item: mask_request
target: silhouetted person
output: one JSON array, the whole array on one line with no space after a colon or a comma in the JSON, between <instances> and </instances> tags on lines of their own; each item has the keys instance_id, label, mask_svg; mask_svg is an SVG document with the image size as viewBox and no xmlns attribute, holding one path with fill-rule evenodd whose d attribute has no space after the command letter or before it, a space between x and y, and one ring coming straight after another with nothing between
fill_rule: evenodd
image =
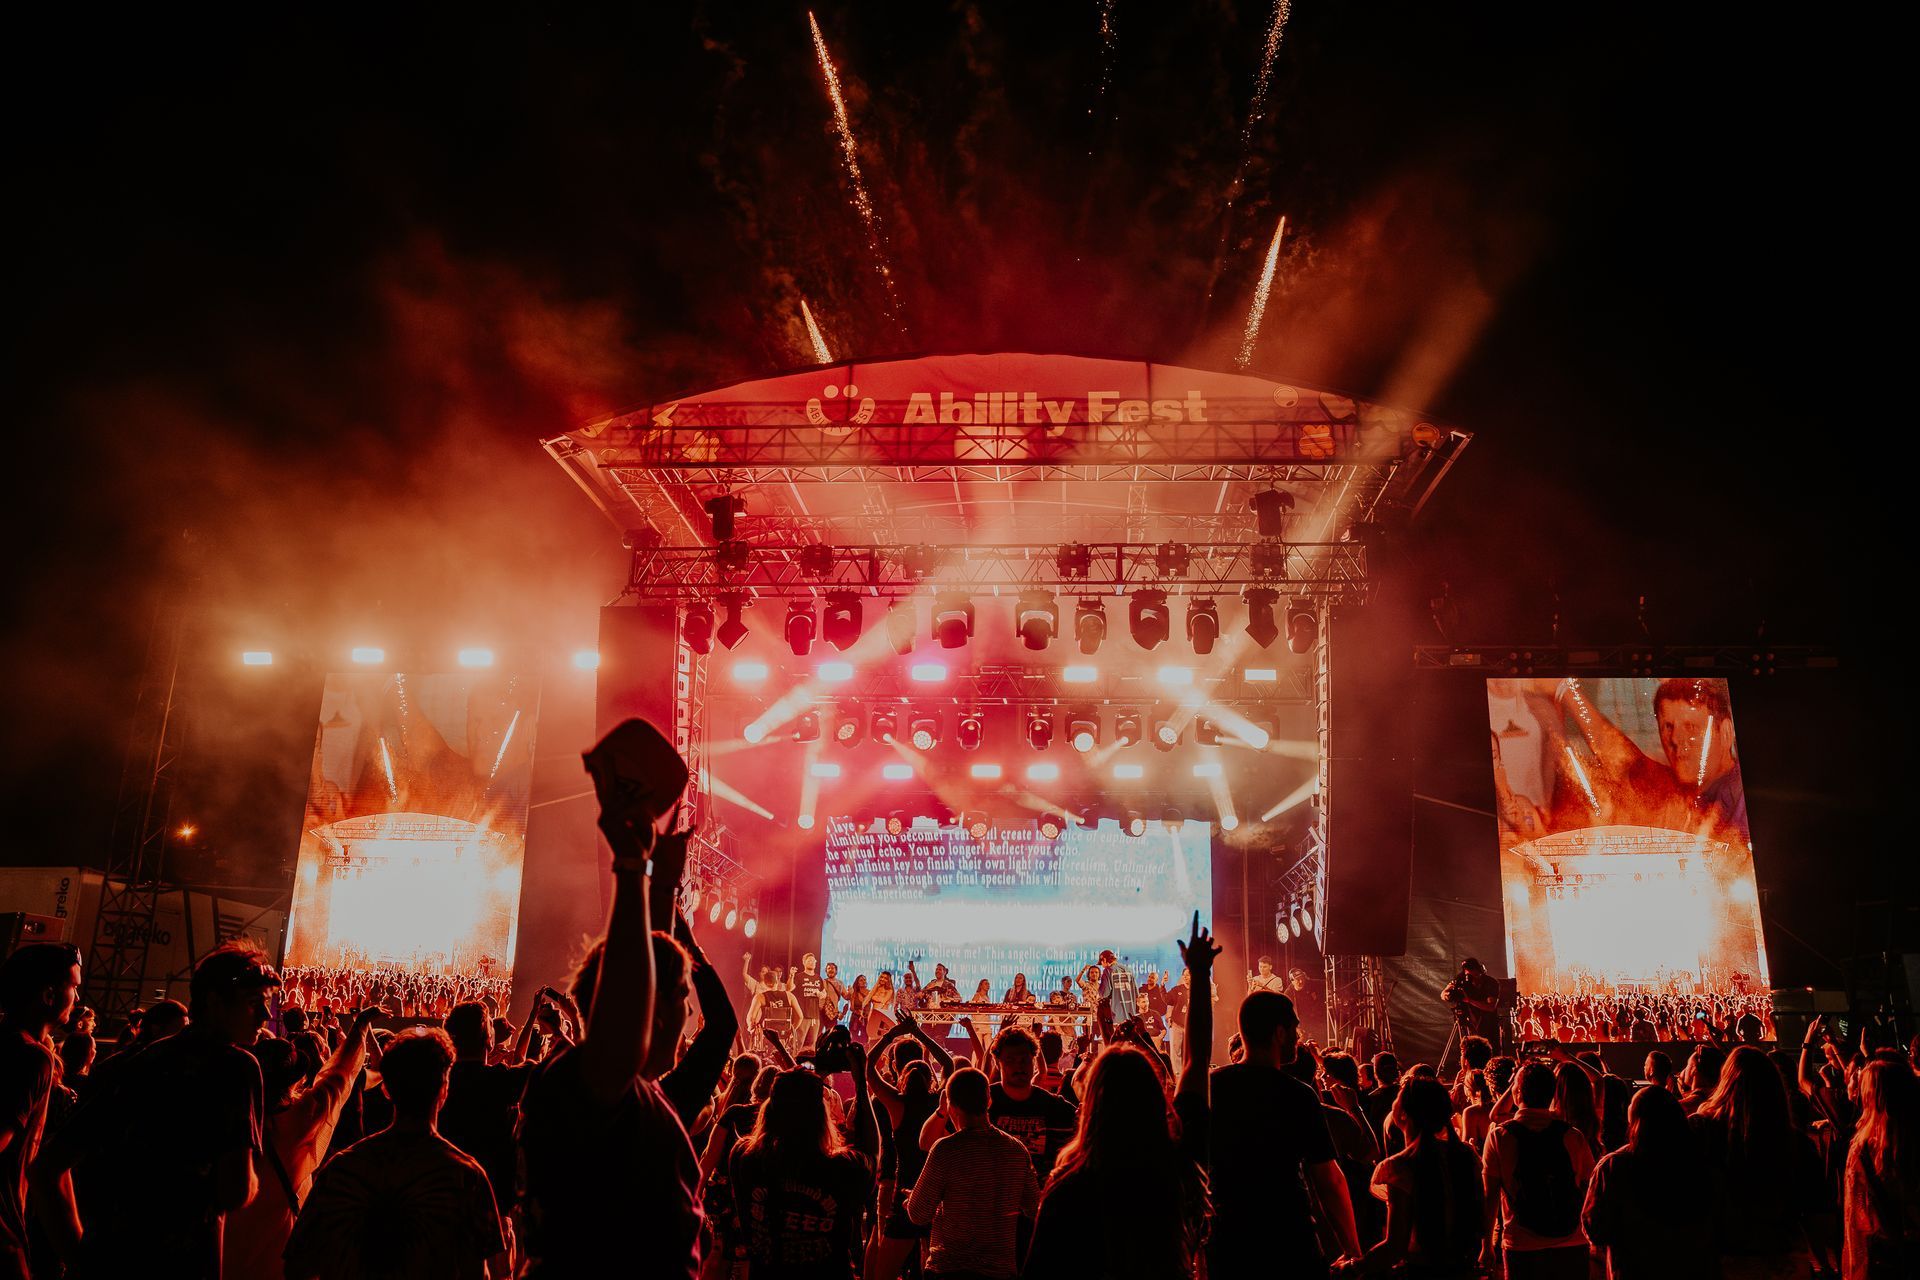
<instances>
[{"instance_id":1,"label":"silhouetted person","mask_svg":"<svg viewBox=\"0 0 1920 1280\"><path fill-rule=\"evenodd\" d=\"M1860 1071L1858 1090L1862 1113L1846 1158L1844 1181L1845 1229L1843 1272L1846 1280L1883 1280L1920 1275L1920 1085L1911 1066L1893 1057L1876 1058Z\"/></svg>"},{"instance_id":2,"label":"silhouetted person","mask_svg":"<svg viewBox=\"0 0 1920 1280\"><path fill-rule=\"evenodd\" d=\"M1016 1244L1019 1221L1036 1215L1039 1196L1031 1159L1024 1145L994 1127L988 1116L989 1087L986 1075L971 1067L953 1072L944 1091L943 1110L953 1132L933 1146L907 1200L906 1213L915 1224L930 1227L927 1275L1005 1280L1017 1274Z\"/></svg>"},{"instance_id":3,"label":"silhouetted person","mask_svg":"<svg viewBox=\"0 0 1920 1280\"><path fill-rule=\"evenodd\" d=\"M381 1059L382 1087L393 1103L394 1123L333 1157L319 1172L295 1224L285 1252L287 1280L506 1280L509 1262L502 1225L483 1169L437 1133L435 1121L445 1097L454 1050L446 1035L436 1028L416 1027L397 1035Z\"/></svg>"},{"instance_id":4,"label":"silhouetted person","mask_svg":"<svg viewBox=\"0 0 1920 1280\"><path fill-rule=\"evenodd\" d=\"M1706 1213L1714 1221L1722 1271L1730 1280L1775 1274L1779 1267L1810 1263L1804 1216L1819 1206L1823 1197L1818 1157L1810 1140L1794 1128L1783 1078L1764 1052L1751 1046L1739 1046L1726 1056L1715 1090L1691 1118L1696 1144L1708 1173Z\"/></svg>"},{"instance_id":5,"label":"silhouetted person","mask_svg":"<svg viewBox=\"0 0 1920 1280\"><path fill-rule=\"evenodd\" d=\"M466 1001L451 1009L444 1026L456 1053L448 1083L448 1095L437 1122L440 1134L477 1161L487 1174L499 1210L504 1214L512 1206L514 1191L514 1129L517 1105L532 1066L489 1065L491 1027L484 1004ZM534 1000L536 1010L551 997L544 987Z\"/></svg>"},{"instance_id":6,"label":"silhouetted person","mask_svg":"<svg viewBox=\"0 0 1920 1280\"><path fill-rule=\"evenodd\" d=\"M189 1026L116 1062L111 1087L101 1078L69 1123L44 1150L37 1178L50 1204L50 1231L63 1259L81 1263L87 1276L220 1277L224 1215L249 1203L257 1188L256 1154L260 1151L266 1103L260 1069L249 1048L268 1019L267 993L279 980L253 945L234 941L207 953L192 971ZM67 1172L84 1164L88 1202L76 1206Z\"/></svg>"},{"instance_id":7,"label":"silhouetted person","mask_svg":"<svg viewBox=\"0 0 1920 1280\"><path fill-rule=\"evenodd\" d=\"M1557 1084L1553 1067L1534 1060L1520 1068L1515 1084L1520 1108L1514 1118L1496 1126L1489 1135L1482 1165L1487 1199L1500 1208L1503 1261L1507 1280L1587 1280L1588 1246L1579 1221L1586 1188L1595 1161L1585 1136L1552 1112Z\"/></svg>"},{"instance_id":8,"label":"silhouetted person","mask_svg":"<svg viewBox=\"0 0 1920 1280\"><path fill-rule=\"evenodd\" d=\"M58 1070L50 1042L51 1028L66 1024L74 1007L82 978L79 951L70 944L45 943L22 946L0 964L0 1280L24 1280L29 1275L28 1172L38 1153Z\"/></svg>"},{"instance_id":9,"label":"silhouetted person","mask_svg":"<svg viewBox=\"0 0 1920 1280\"><path fill-rule=\"evenodd\" d=\"M812 1071L790 1070L778 1074L753 1130L732 1155L730 1179L745 1240L750 1280L809 1280L857 1275L864 1249L863 1221L874 1186L873 1150L877 1149L877 1134L863 1089L855 1107L867 1110L864 1123L856 1116L856 1128L867 1151L850 1150L832 1124L827 1099L828 1083Z\"/></svg>"},{"instance_id":10,"label":"silhouetted person","mask_svg":"<svg viewBox=\"0 0 1920 1280\"><path fill-rule=\"evenodd\" d=\"M1610 1280L1686 1280L1715 1274L1717 1267L1711 1218L1704 1206L1704 1171L1695 1153L1686 1115L1675 1095L1663 1088L1649 1086L1638 1091L1629 1106L1628 1145L1603 1157L1592 1175L1582 1215L1584 1230L1593 1248L1605 1256Z\"/></svg>"},{"instance_id":11,"label":"silhouetted person","mask_svg":"<svg viewBox=\"0 0 1920 1280\"><path fill-rule=\"evenodd\" d=\"M1360 1249L1346 1181L1341 1173L1318 1093L1283 1070L1297 1054L1299 1019L1288 996L1258 991L1244 998L1238 1015L1246 1060L1212 1072L1210 1129L1211 1147L1210 1178L1216 1213L1208 1253L1210 1274L1224 1277L1256 1274L1280 1266L1291 1276L1325 1274L1328 1263L1317 1242L1308 1184L1312 1185L1342 1256L1357 1256Z\"/></svg>"},{"instance_id":12,"label":"silhouetted person","mask_svg":"<svg viewBox=\"0 0 1920 1280\"><path fill-rule=\"evenodd\" d=\"M1403 1150L1381 1162L1373 1174L1371 1192L1386 1203L1386 1237L1343 1272L1348 1274L1377 1275L1395 1271L1424 1280L1463 1280L1476 1275L1487 1224L1479 1158L1454 1132L1452 1104L1445 1087L1432 1079L1409 1079L1399 1092L1390 1120L1402 1134Z\"/></svg>"}]
</instances>

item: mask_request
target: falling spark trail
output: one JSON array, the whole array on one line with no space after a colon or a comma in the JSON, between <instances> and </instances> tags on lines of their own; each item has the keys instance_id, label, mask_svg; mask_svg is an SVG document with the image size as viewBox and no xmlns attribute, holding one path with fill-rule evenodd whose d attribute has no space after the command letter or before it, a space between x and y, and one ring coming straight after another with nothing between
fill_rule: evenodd
<instances>
[{"instance_id":1,"label":"falling spark trail","mask_svg":"<svg viewBox=\"0 0 1920 1280\"><path fill-rule=\"evenodd\" d=\"M1101 0L1099 20L1100 54L1100 74L1096 92L1096 102L1089 110L1089 115L1098 119L1111 91L1117 48L1117 41L1114 23L1115 0ZM1094 154L1091 147L1088 154Z\"/></svg>"},{"instance_id":2,"label":"falling spark trail","mask_svg":"<svg viewBox=\"0 0 1920 1280\"><path fill-rule=\"evenodd\" d=\"M1696 790L1705 790L1705 779L1713 738L1713 719L1709 717L1705 731L1702 737L1696 774Z\"/></svg>"},{"instance_id":3,"label":"falling spark trail","mask_svg":"<svg viewBox=\"0 0 1920 1280\"><path fill-rule=\"evenodd\" d=\"M863 222L876 269L884 283L889 318L904 336L906 332L894 277L886 253L884 237L859 164L856 143L835 67L815 15L809 10L808 18L816 54L824 76L833 111L845 165L852 185L854 204Z\"/></svg>"},{"instance_id":4,"label":"falling spark trail","mask_svg":"<svg viewBox=\"0 0 1920 1280\"><path fill-rule=\"evenodd\" d=\"M391 757L385 737L381 736L378 740L383 766L390 793L390 797L397 802L398 794Z\"/></svg>"},{"instance_id":5,"label":"falling spark trail","mask_svg":"<svg viewBox=\"0 0 1920 1280\"><path fill-rule=\"evenodd\" d=\"M1254 132L1259 122L1266 116L1273 77L1273 70L1291 8L1290 0L1277 0L1263 46L1261 65L1256 77L1255 88L1242 134L1241 153L1233 179L1228 188L1222 216L1221 236L1205 293L1205 303L1209 308L1222 269L1232 231L1232 214L1245 182L1252 158Z\"/></svg>"},{"instance_id":6,"label":"falling spark trail","mask_svg":"<svg viewBox=\"0 0 1920 1280\"><path fill-rule=\"evenodd\" d=\"M1276 228L1254 296L1242 342L1236 360L1237 365L1244 368L1250 364L1256 339L1263 320L1286 227L1286 218L1283 214Z\"/></svg>"},{"instance_id":7,"label":"falling spark trail","mask_svg":"<svg viewBox=\"0 0 1920 1280\"><path fill-rule=\"evenodd\" d=\"M1276 0L1272 17L1264 42L1261 66L1256 78L1255 88L1242 138L1241 176L1244 176L1251 153L1254 129L1265 114L1273 77L1273 69L1290 11L1290 0Z\"/></svg>"},{"instance_id":8,"label":"falling spark trail","mask_svg":"<svg viewBox=\"0 0 1920 1280\"><path fill-rule=\"evenodd\" d=\"M505 753L513 737L520 714L520 710L515 710L503 738L494 763L489 775L489 780L496 776L503 761Z\"/></svg>"},{"instance_id":9,"label":"falling spark trail","mask_svg":"<svg viewBox=\"0 0 1920 1280\"><path fill-rule=\"evenodd\" d=\"M831 364L833 357L811 313L804 296L800 302L803 318L818 364Z\"/></svg>"}]
</instances>

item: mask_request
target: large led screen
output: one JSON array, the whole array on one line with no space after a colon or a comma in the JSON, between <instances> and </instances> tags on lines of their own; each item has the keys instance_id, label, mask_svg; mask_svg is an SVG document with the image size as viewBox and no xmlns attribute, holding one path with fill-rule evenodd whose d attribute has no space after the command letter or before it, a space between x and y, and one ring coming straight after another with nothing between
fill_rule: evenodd
<instances>
[{"instance_id":1,"label":"large led screen","mask_svg":"<svg viewBox=\"0 0 1920 1280\"><path fill-rule=\"evenodd\" d=\"M1181 970L1176 941L1185 939L1196 909L1204 925L1211 921L1211 846L1209 825L1192 820L1172 829L1155 822L1139 837L1124 833L1109 819L1095 828L1070 825L1053 841L1031 826L991 831L977 841L958 828L921 825L890 835L880 825L863 830L844 818L826 824L825 854L829 899L821 959L837 963L843 981L890 970L897 980L910 960L923 981L943 962L966 996L984 978L997 1001L1018 972L1041 997L1110 948L1142 983L1150 969L1177 977Z\"/></svg>"},{"instance_id":2,"label":"large led screen","mask_svg":"<svg viewBox=\"0 0 1920 1280\"><path fill-rule=\"evenodd\" d=\"M533 685L513 676L488 672L453 675L331 674L325 684L297 866L286 958L288 969L397 970L506 981L513 962L524 854L537 698Z\"/></svg>"},{"instance_id":3,"label":"large led screen","mask_svg":"<svg viewBox=\"0 0 1920 1280\"><path fill-rule=\"evenodd\" d=\"M1688 1036L1693 1009L1712 1000L1722 1012L1768 992L1768 976L1738 745L1726 681L1713 679L1490 679L1488 693L1510 970L1523 997L1612 997L1595 1003L1586 1020L1656 1019L1656 1034ZM1545 1006L1571 1018L1569 1006L1548 1000Z\"/></svg>"}]
</instances>

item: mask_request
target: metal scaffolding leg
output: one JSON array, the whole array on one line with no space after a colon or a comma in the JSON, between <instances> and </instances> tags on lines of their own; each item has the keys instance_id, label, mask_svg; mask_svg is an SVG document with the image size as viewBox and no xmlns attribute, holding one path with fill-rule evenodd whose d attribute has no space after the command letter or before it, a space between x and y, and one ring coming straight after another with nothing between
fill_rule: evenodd
<instances>
[{"instance_id":1,"label":"metal scaffolding leg","mask_svg":"<svg viewBox=\"0 0 1920 1280\"><path fill-rule=\"evenodd\" d=\"M102 1029L116 1035L129 1013L141 1005L154 926L165 841L171 817L172 782L181 747L181 724L176 712L176 693L188 611L176 604L160 606L151 627L119 788L111 840L103 868L101 896L93 940L85 965L87 999L97 1010Z\"/></svg>"}]
</instances>

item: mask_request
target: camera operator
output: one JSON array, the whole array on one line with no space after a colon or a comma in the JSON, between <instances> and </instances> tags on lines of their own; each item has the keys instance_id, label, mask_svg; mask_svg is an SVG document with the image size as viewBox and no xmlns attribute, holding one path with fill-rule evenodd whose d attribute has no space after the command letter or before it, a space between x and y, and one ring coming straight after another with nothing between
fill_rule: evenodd
<instances>
[{"instance_id":1,"label":"camera operator","mask_svg":"<svg viewBox=\"0 0 1920 1280\"><path fill-rule=\"evenodd\" d=\"M1467 957L1461 964L1456 976L1443 991L1441 999L1449 1005L1463 1037L1479 1036L1497 1045L1500 1037L1497 1009L1499 990L1496 982L1477 958Z\"/></svg>"}]
</instances>

